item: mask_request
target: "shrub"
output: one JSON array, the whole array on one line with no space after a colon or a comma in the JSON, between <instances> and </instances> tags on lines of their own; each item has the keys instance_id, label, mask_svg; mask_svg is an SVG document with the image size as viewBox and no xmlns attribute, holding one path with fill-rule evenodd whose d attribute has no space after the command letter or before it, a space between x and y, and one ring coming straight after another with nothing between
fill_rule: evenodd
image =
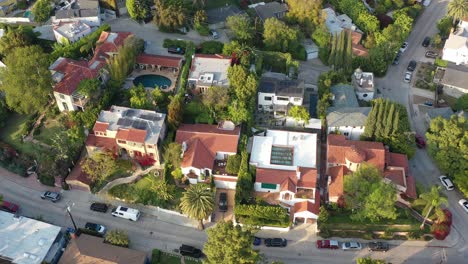
<instances>
[{"instance_id":1,"label":"shrub","mask_svg":"<svg viewBox=\"0 0 468 264\"><path fill-rule=\"evenodd\" d=\"M41 173L40 175L39 173L39 179L40 183L41 183L48 186L54 186L55 184L55 178L53 176L47 175Z\"/></svg>"},{"instance_id":2,"label":"shrub","mask_svg":"<svg viewBox=\"0 0 468 264\"><path fill-rule=\"evenodd\" d=\"M216 41L206 41L201 44L201 53L206 54L221 54L223 50L224 45L222 42Z\"/></svg>"},{"instance_id":3,"label":"shrub","mask_svg":"<svg viewBox=\"0 0 468 264\"><path fill-rule=\"evenodd\" d=\"M423 231L421 230L414 230L416 231L409 232L408 237L409 235L409 238L413 239L417 239L421 238L422 234L423 236Z\"/></svg>"},{"instance_id":4,"label":"shrub","mask_svg":"<svg viewBox=\"0 0 468 264\"><path fill-rule=\"evenodd\" d=\"M249 224L259 226L271 225L276 226L289 226L289 216L287 210L279 206L273 206L251 205L237 205L234 210L235 210L235 215L241 219L244 224Z\"/></svg>"},{"instance_id":5,"label":"shrub","mask_svg":"<svg viewBox=\"0 0 468 264\"><path fill-rule=\"evenodd\" d=\"M167 48L171 46L175 46L186 49L187 47L188 42L183 40L182 40L164 39L163 43L163 47L166 48Z\"/></svg>"},{"instance_id":6,"label":"shrub","mask_svg":"<svg viewBox=\"0 0 468 264\"><path fill-rule=\"evenodd\" d=\"M329 227L325 225L320 228L320 232L319 235L323 238L327 238L331 237L331 232L329 228L327 228Z\"/></svg>"},{"instance_id":7,"label":"shrub","mask_svg":"<svg viewBox=\"0 0 468 264\"><path fill-rule=\"evenodd\" d=\"M198 33L202 36L208 36L209 34L209 30L208 26L204 25L196 25L195 28Z\"/></svg>"},{"instance_id":8,"label":"shrub","mask_svg":"<svg viewBox=\"0 0 468 264\"><path fill-rule=\"evenodd\" d=\"M318 218L319 223L323 223L322 224L326 223L329 217L329 213L327 209L322 205L320 208L320 210Z\"/></svg>"},{"instance_id":9,"label":"shrub","mask_svg":"<svg viewBox=\"0 0 468 264\"><path fill-rule=\"evenodd\" d=\"M152 254L151 263L154 264L158 264L160 263L161 255L161 251L158 249L153 249Z\"/></svg>"},{"instance_id":10,"label":"shrub","mask_svg":"<svg viewBox=\"0 0 468 264\"><path fill-rule=\"evenodd\" d=\"M436 58L434 63L435 65L440 67L444 67L444 68L448 66L448 61L443 60L439 58Z\"/></svg>"},{"instance_id":11,"label":"shrub","mask_svg":"<svg viewBox=\"0 0 468 264\"><path fill-rule=\"evenodd\" d=\"M237 175L238 173L241 162L241 156L237 154L236 155L232 155L228 157L227 162L226 169L225 167L226 172L233 175Z\"/></svg>"},{"instance_id":12,"label":"shrub","mask_svg":"<svg viewBox=\"0 0 468 264\"><path fill-rule=\"evenodd\" d=\"M302 60L300 61L305 61L307 60L307 56L306 51L304 46L300 45L299 48L293 51L292 52L291 54L293 59Z\"/></svg>"},{"instance_id":13,"label":"shrub","mask_svg":"<svg viewBox=\"0 0 468 264\"><path fill-rule=\"evenodd\" d=\"M128 234L124 231L115 229L117 230L113 230L109 231L106 233L104 242L109 243L116 246L126 247L128 248L130 240L129 242Z\"/></svg>"}]
</instances>

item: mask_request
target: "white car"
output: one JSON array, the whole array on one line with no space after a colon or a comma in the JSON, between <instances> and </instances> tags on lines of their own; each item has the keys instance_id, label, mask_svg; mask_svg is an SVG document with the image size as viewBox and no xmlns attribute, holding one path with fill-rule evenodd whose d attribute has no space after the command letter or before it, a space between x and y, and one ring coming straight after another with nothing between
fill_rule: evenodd
<instances>
[{"instance_id":1,"label":"white car","mask_svg":"<svg viewBox=\"0 0 468 264\"><path fill-rule=\"evenodd\" d=\"M346 251L347 250L361 250L362 248L362 247L361 243L353 241L349 242L346 242L342 244L342 249Z\"/></svg>"},{"instance_id":2,"label":"white car","mask_svg":"<svg viewBox=\"0 0 468 264\"><path fill-rule=\"evenodd\" d=\"M406 81L404 82L410 83L412 77L412 73L408 71L405 73L404 81Z\"/></svg>"},{"instance_id":3,"label":"white car","mask_svg":"<svg viewBox=\"0 0 468 264\"><path fill-rule=\"evenodd\" d=\"M401 47L400 50L401 53L404 53L407 49L409 45L409 43L408 42L404 42Z\"/></svg>"},{"instance_id":4,"label":"white car","mask_svg":"<svg viewBox=\"0 0 468 264\"><path fill-rule=\"evenodd\" d=\"M439 176L439 179L444 187L448 190L454 190L454 186L452 182L447 176L443 175Z\"/></svg>"},{"instance_id":5,"label":"white car","mask_svg":"<svg viewBox=\"0 0 468 264\"><path fill-rule=\"evenodd\" d=\"M468 213L468 201L465 199L460 199L458 203L460 204L466 213Z\"/></svg>"}]
</instances>

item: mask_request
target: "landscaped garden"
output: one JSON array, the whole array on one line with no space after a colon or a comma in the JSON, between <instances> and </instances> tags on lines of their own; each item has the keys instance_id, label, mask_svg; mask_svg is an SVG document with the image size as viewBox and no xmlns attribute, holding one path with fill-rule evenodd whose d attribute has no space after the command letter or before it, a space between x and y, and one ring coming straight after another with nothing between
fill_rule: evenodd
<instances>
[{"instance_id":1,"label":"landscaped garden","mask_svg":"<svg viewBox=\"0 0 468 264\"><path fill-rule=\"evenodd\" d=\"M130 176L133 170L134 166L130 160L121 159L117 159L109 175L103 178L93 182L90 187L92 192L95 193L101 190L104 186L110 182L119 178L123 178L128 177Z\"/></svg>"},{"instance_id":2,"label":"landscaped garden","mask_svg":"<svg viewBox=\"0 0 468 264\"><path fill-rule=\"evenodd\" d=\"M434 91L436 87L433 81L434 76L436 68L437 67L430 63L421 63L417 69L417 71L415 75L415 79L414 86L418 88Z\"/></svg>"},{"instance_id":3,"label":"landscaped garden","mask_svg":"<svg viewBox=\"0 0 468 264\"><path fill-rule=\"evenodd\" d=\"M181 257L182 256L178 255L161 251L158 249L154 249L152 252L151 264L179 264L183 263L190 264L198 264L202 262L192 258L186 257L184 258L184 262L182 262Z\"/></svg>"}]
</instances>

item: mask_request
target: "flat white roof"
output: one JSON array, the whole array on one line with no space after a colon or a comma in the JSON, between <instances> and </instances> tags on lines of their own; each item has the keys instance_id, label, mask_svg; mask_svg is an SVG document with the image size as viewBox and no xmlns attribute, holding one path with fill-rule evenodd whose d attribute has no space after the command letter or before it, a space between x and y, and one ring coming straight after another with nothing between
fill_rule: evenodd
<instances>
[{"instance_id":1,"label":"flat white roof","mask_svg":"<svg viewBox=\"0 0 468 264\"><path fill-rule=\"evenodd\" d=\"M296 166L311 168L316 168L316 159L317 135L312 133L296 132L277 130L267 130L266 135L264 136L254 136L253 141L250 163L261 168L268 168L290 170L295 170ZM272 146L279 147L288 147L293 149L293 158L292 165L285 165L271 164Z\"/></svg>"},{"instance_id":2,"label":"flat white roof","mask_svg":"<svg viewBox=\"0 0 468 264\"><path fill-rule=\"evenodd\" d=\"M208 74L212 74L212 80L217 82L212 85L227 86L229 83L227 75L228 69L231 64L231 58L218 57L215 55L206 55L201 54L193 56L193 58L189 76L189 80L195 81L199 81L200 77Z\"/></svg>"},{"instance_id":3,"label":"flat white roof","mask_svg":"<svg viewBox=\"0 0 468 264\"><path fill-rule=\"evenodd\" d=\"M16 217L10 213L0 211L0 256L10 259L13 263L20 264L39 264L43 261L60 231L61 227L52 225L47 223L20 216Z\"/></svg>"}]
</instances>

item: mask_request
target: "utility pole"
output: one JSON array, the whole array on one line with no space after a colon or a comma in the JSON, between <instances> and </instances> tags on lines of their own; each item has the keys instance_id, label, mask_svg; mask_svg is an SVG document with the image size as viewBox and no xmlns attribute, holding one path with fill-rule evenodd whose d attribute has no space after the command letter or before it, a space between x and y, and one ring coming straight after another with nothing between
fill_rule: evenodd
<instances>
[{"instance_id":1,"label":"utility pole","mask_svg":"<svg viewBox=\"0 0 468 264\"><path fill-rule=\"evenodd\" d=\"M79 231L77 227L73 217L71 213L71 206L72 206L75 204L73 203L72 202L70 206L70 203L67 203L66 210L71 220L75 230L75 234L78 235L79 235Z\"/></svg>"}]
</instances>

